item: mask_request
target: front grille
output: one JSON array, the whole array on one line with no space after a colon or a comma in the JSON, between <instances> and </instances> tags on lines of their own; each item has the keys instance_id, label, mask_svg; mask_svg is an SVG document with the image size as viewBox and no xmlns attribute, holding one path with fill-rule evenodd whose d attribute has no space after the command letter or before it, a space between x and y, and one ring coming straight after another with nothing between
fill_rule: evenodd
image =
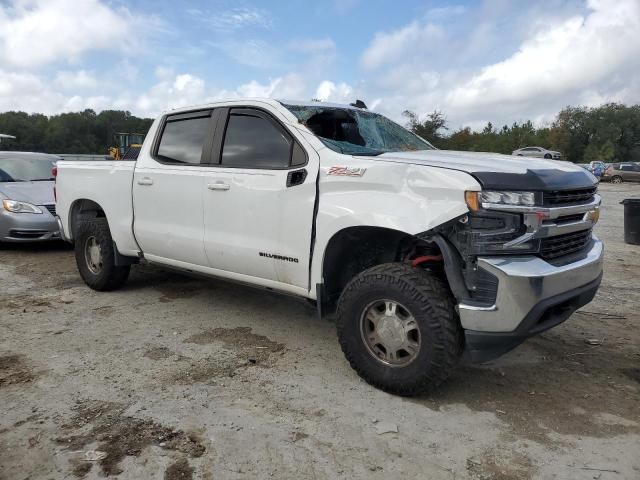
<instances>
[{"instance_id":1,"label":"front grille","mask_svg":"<svg viewBox=\"0 0 640 480\"><path fill-rule=\"evenodd\" d=\"M587 203L591 201L598 187L590 187L590 188L571 190L563 190L544 192L543 195L543 202L544 206L557 206Z\"/></svg>"},{"instance_id":2,"label":"front grille","mask_svg":"<svg viewBox=\"0 0 640 480\"><path fill-rule=\"evenodd\" d=\"M579 213L579 214L560 216L555 220L551 221L556 224L563 224L577 222L582 221L585 216L585 213Z\"/></svg>"},{"instance_id":3,"label":"front grille","mask_svg":"<svg viewBox=\"0 0 640 480\"><path fill-rule=\"evenodd\" d=\"M12 229L9 233L9 237L19 239L36 239L48 234L49 232L46 230L24 230Z\"/></svg>"},{"instance_id":4,"label":"front grille","mask_svg":"<svg viewBox=\"0 0 640 480\"><path fill-rule=\"evenodd\" d=\"M551 260L580 251L591 241L591 230L582 230L584 231L575 232L542 239L541 243L540 256L546 260Z\"/></svg>"},{"instance_id":5,"label":"front grille","mask_svg":"<svg viewBox=\"0 0 640 480\"><path fill-rule=\"evenodd\" d=\"M56 205L54 204L50 204L52 205L44 205L44 206L51 214L51 215L55 216L56 214Z\"/></svg>"}]
</instances>

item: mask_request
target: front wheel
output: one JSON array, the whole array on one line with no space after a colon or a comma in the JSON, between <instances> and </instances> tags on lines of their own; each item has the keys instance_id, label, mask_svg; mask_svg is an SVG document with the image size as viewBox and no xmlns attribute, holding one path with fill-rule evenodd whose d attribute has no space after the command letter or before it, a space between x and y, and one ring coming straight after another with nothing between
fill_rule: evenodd
<instances>
[{"instance_id":1,"label":"front wheel","mask_svg":"<svg viewBox=\"0 0 640 480\"><path fill-rule=\"evenodd\" d=\"M462 350L461 330L455 310L453 298L441 279L428 272L401 263L388 263L368 269L351 280L342 293L338 304L337 327L339 340L343 351L350 364L363 379L374 386L390 393L409 396L435 389L448 377L458 361Z\"/></svg>"},{"instance_id":2,"label":"front wheel","mask_svg":"<svg viewBox=\"0 0 640 480\"><path fill-rule=\"evenodd\" d=\"M618 176L614 176L613 178L612 176L612 183L618 184L623 183L623 181L622 177Z\"/></svg>"},{"instance_id":3,"label":"front wheel","mask_svg":"<svg viewBox=\"0 0 640 480\"><path fill-rule=\"evenodd\" d=\"M115 266L115 248L106 219L102 218L83 221L78 227L74 244L76 261L79 272L84 281L90 288L100 291L107 291L114 290L122 286L127 280L130 270L130 266Z\"/></svg>"}]
</instances>

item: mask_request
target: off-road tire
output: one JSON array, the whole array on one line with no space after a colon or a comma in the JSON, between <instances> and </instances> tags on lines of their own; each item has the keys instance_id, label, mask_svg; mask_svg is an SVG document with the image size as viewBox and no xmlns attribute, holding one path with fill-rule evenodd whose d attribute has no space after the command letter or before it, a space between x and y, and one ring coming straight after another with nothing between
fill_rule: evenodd
<instances>
[{"instance_id":1,"label":"off-road tire","mask_svg":"<svg viewBox=\"0 0 640 480\"><path fill-rule=\"evenodd\" d=\"M361 273L351 280L344 289L339 300L337 311L337 329L340 345L352 368L369 384L393 394L409 396L432 391L448 377L459 361L462 351L462 333L452 296L442 279L429 272L402 263L388 263L373 267ZM379 299L388 299L402 304L413 316L417 323L421 338L421 347L414 361L403 367L385 365L372 356L360 333L360 320L367 306Z\"/></svg>"},{"instance_id":2,"label":"off-road tire","mask_svg":"<svg viewBox=\"0 0 640 480\"><path fill-rule=\"evenodd\" d=\"M83 220L78 226L75 235L74 249L77 266L80 274L85 283L92 289L100 291L110 291L120 288L127 280L130 270L130 266L116 266L114 261L115 257L114 245L106 218L95 218L97 219ZM86 241L93 236L100 247L102 259L102 267L98 273L95 273L90 270L85 257L85 249Z\"/></svg>"}]
</instances>

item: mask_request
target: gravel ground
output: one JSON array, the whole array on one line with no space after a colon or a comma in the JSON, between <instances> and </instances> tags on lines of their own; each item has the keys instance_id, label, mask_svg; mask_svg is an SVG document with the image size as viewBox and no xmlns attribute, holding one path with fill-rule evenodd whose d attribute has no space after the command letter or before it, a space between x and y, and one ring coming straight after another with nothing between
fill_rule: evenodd
<instances>
[{"instance_id":1,"label":"gravel ground","mask_svg":"<svg viewBox=\"0 0 640 480\"><path fill-rule=\"evenodd\" d=\"M409 399L388 395L363 383L343 359L332 323L319 320L306 302L220 281L195 279L149 267L135 267L127 287L114 293L96 293L86 288L77 273L71 250L65 245L2 247L0 260L0 479L101 478L110 474L122 479L372 478L485 479L537 478L544 479L640 479L640 293L640 247L623 244L621 199L640 195L640 185L601 185L604 205L597 233L606 243L606 273L596 300L559 327L529 341L500 360L478 367L462 367L435 395Z\"/></svg>"}]
</instances>

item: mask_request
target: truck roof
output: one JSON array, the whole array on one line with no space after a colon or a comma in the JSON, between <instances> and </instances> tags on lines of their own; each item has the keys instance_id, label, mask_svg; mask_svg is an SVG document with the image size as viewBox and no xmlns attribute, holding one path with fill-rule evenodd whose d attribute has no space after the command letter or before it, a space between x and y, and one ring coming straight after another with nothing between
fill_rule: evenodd
<instances>
[{"instance_id":1,"label":"truck roof","mask_svg":"<svg viewBox=\"0 0 640 480\"><path fill-rule=\"evenodd\" d=\"M203 108L212 108L219 106L248 103L263 103L279 109L284 105L288 105L331 108L338 108L356 110L363 110L348 104L342 104L327 102L307 101L276 99L259 97L247 97L245 98L235 98L221 99L210 103L193 105L171 109L162 112L163 114L170 113L176 113Z\"/></svg>"}]
</instances>

